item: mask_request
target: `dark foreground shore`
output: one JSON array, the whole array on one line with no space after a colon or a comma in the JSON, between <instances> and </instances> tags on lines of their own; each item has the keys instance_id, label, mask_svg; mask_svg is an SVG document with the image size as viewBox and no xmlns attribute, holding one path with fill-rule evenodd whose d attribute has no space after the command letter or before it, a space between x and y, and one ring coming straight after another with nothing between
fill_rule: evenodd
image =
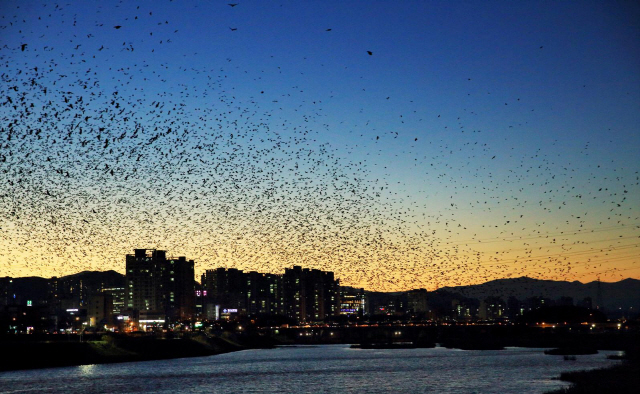
<instances>
[{"instance_id":1,"label":"dark foreground shore","mask_svg":"<svg viewBox=\"0 0 640 394\"><path fill-rule=\"evenodd\" d=\"M1 341L0 346L2 356L0 360L0 371L27 369L59 367L82 365L156 360L176 358L208 356L246 349L253 346L249 346L237 343L227 339L202 335L196 335L186 338L176 338L168 339L153 337L134 337L123 335L117 336L103 336L97 339L82 341Z\"/></svg>"},{"instance_id":2,"label":"dark foreground shore","mask_svg":"<svg viewBox=\"0 0 640 394\"><path fill-rule=\"evenodd\" d=\"M598 393L637 393L640 387L640 364L623 363L612 367L587 371L570 372L562 373L559 379L573 383L569 388L553 391L547 394L575 394Z\"/></svg>"},{"instance_id":3,"label":"dark foreground shore","mask_svg":"<svg viewBox=\"0 0 640 394\"><path fill-rule=\"evenodd\" d=\"M585 371L567 372L561 374L558 379L572 383L568 388L553 391L546 394L569 394L614 393L618 394L637 393L640 388L640 352L636 349L628 349L621 364L615 365L611 367Z\"/></svg>"}]
</instances>

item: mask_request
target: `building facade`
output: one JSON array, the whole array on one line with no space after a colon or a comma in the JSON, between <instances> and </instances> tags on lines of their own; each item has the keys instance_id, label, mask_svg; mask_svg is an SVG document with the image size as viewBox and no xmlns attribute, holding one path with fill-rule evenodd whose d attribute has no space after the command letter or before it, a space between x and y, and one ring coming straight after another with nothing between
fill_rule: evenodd
<instances>
[{"instance_id":1,"label":"building facade","mask_svg":"<svg viewBox=\"0 0 640 394\"><path fill-rule=\"evenodd\" d=\"M195 312L195 298L194 261L181 257L167 259L165 251L152 249L135 249L134 254L126 255L126 271L125 308L138 313L141 321L163 321L174 322L191 319Z\"/></svg>"},{"instance_id":2,"label":"building facade","mask_svg":"<svg viewBox=\"0 0 640 394\"><path fill-rule=\"evenodd\" d=\"M290 269L286 269L284 275L254 272L244 272L238 269L228 268L209 269L201 276L202 315L209 319L218 318L231 318L234 314L245 315L279 315L288 317L301 322L320 321L339 313L339 300L338 283L333 273L312 269L306 269L296 266Z\"/></svg>"},{"instance_id":3,"label":"building facade","mask_svg":"<svg viewBox=\"0 0 640 394\"><path fill-rule=\"evenodd\" d=\"M339 312L339 281L334 278L334 273L312 269L304 269L299 266L295 266L292 268L286 268L283 277L283 303L285 315L300 322L320 321L329 316L336 316Z\"/></svg>"}]
</instances>

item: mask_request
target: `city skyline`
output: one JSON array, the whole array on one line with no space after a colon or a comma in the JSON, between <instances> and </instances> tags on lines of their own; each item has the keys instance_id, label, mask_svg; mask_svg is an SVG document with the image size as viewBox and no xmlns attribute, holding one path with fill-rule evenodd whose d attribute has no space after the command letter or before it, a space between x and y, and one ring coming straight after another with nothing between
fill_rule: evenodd
<instances>
[{"instance_id":1,"label":"city skyline","mask_svg":"<svg viewBox=\"0 0 640 394\"><path fill-rule=\"evenodd\" d=\"M318 270L314 268L298 266L283 267L281 272L268 272L246 271L232 267L204 267L199 271L195 269L197 262L184 256L174 256L163 250L138 248L126 255L125 264L143 271L150 272L151 267L146 266L149 262L153 263L164 262L164 264L177 264L176 269L180 281L188 280L193 272L194 291L200 291L212 286L211 278L207 279L209 275L217 275L221 272L225 275L234 275L247 276L250 283L254 274L267 278L281 278L288 272L295 272L299 270L306 272L318 272L330 274L332 279L342 288L376 293L376 290L362 288L346 285L340 285L340 277L334 277L334 272ZM483 288L490 293L512 281L520 282L526 285L519 290L529 289L528 284L536 282L547 282L569 283L583 285L606 285L636 280L632 278L626 278L616 282L606 282L597 280L592 282L568 281L551 281L524 276L515 278L500 278L481 283L459 286L449 286L429 291L446 290L452 290L478 287ZM105 274L114 273L124 278L130 270L125 268L124 274L115 270L103 271L82 271L73 273L60 277L45 277L34 275L19 277L2 277L5 281L15 279L32 279L59 280L72 278L84 275ZM162 276L169 271L164 267L157 270L158 277L154 285L164 285ZM239 281L235 279L225 279L237 285L245 279ZM411 288L403 291L425 290L425 288ZM175 276L172 270L170 276ZM137 266L140 262L143 266ZM200 275L195 272L202 272Z\"/></svg>"},{"instance_id":2,"label":"city skyline","mask_svg":"<svg viewBox=\"0 0 640 394\"><path fill-rule=\"evenodd\" d=\"M245 1L233 7L225 3L183 2L68 4L7 1L2 4L0 56L4 65L0 87L0 217L0 276L59 276L86 270L123 270L122 257L135 248L164 249L196 261L196 278L209 266L273 273L294 265L334 272L344 285L382 291L437 288L520 277L588 282L640 278L640 164L637 159L640 148L640 8L637 4L532 2L523 5L497 1L459 4L447 2L329 2L310 4Z\"/></svg>"},{"instance_id":3,"label":"city skyline","mask_svg":"<svg viewBox=\"0 0 640 394\"><path fill-rule=\"evenodd\" d=\"M342 286L332 273L300 267L287 268L283 274L271 274L223 268L207 269L200 284L181 273L194 271L186 259L167 259L164 251L138 249L127 258L127 274L96 272L84 272L60 278L0 278L0 304L4 310L4 317L15 316L13 327L23 331L35 321L39 321L37 330L56 330L68 323L80 328L88 324L92 327L121 327L140 324L152 327L157 324L170 325L207 321L233 321L239 319L271 316L281 322L316 322L362 318L375 319L399 317L433 321L485 321L518 323L527 312L552 307L570 314L568 307L578 307L584 311L596 311L610 319L632 318L637 314L639 298L635 297L640 280L626 280L615 283L594 283L558 282L519 278L457 288L444 288L432 292L422 289L384 293Z\"/></svg>"},{"instance_id":4,"label":"city skyline","mask_svg":"<svg viewBox=\"0 0 640 394\"><path fill-rule=\"evenodd\" d=\"M204 267L199 270L194 270L194 283L198 284L202 283L201 278L209 271L220 269L231 270L235 270L246 273L257 273L265 275L282 275L283 270L295 268L295 265L281 267L279 271L260 272L253 270L244 270L240 268L225 266L218 266ZM57 279L56 278L73 276L86 273L101 273L114 272L122 276L126 276L126 269L119 270L115 269L111 269L104 271L86 270L68 273L61 276L54 275L52 276L29 275L17 276L4 276L0 278L9 278L13 279L28 278ZM497 281L513 279L521 279L546 280L530 277L525 275L520 277L502 278L496 278L488 281L458 286L445 286L442 288L452 288L468 286L483 285ZM572 281L576 283L587 284L600 282L601 283L613 283L620 282L631 279L634 280L637 278L627 277L619 280L609 282L597 279L589 282L585 281ZM172 260L185 259L185 256L166 255L168 260ZM166 252L158 249L148 249L143 248L139 250ZM410 288L402 291L409 291L423 288ZM346 285L343 287L358 288L357 286ZM303 269L312 270L316 270L316 268L306 267ZM363 288L368 291L376 292L376 290ZM438 290L441 288L433 288L428 291ZM393 290L388 292L394 292Z\"/></svg>"}]
</instances>

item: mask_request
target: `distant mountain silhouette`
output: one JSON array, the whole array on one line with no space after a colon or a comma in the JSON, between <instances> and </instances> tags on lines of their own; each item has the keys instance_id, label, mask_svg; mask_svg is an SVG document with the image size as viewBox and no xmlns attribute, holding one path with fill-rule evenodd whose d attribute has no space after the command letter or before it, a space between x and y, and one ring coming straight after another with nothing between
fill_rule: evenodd
<instances>
[{"instance_id":1,"label":"distant mountain silhouette","mask_svg":"<svg viewBox=\"0 0 640 394\"><path fill-rule=\"evenodd\" d=\"M82 280L84 285L91 288L100 288L102 284L104 288L117 287L125 287L125 277L124 275L113 270L107 271L85 271L59 278L59 280L64 280L75 279Z\"/></svg>"},{"instance_id":2,"label":"distant mountain silhouette","mask_svg":"<svg viewBox=\"0 0 640 394\"><path fill-rule=\"evenodd\" d=\"M540 296L554 300L564 297L572 297L575 304L587 297L591 297L594 309L601 300L601 306L610 311L617 309L627 310L632 307L636 311L640 309L640 280L630 278L616 282L592 282L584 284L578 281L571 282L563 281L542 280L524 277L509 279L500 279L477 285L450 287L441 288L441 290L457 293L470 298L484 299L491 296L501 297L505 302L511 295L522 301L528 298Z\"/></svg>"}]
</instances>

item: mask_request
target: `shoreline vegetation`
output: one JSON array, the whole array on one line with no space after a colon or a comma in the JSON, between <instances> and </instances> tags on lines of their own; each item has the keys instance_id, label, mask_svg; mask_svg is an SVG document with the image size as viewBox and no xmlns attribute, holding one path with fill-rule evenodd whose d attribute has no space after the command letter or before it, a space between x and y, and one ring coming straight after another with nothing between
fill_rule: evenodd
<instances>
[{"instance_id":1,"label":"shoreline vegetation","mask_svg":"<svg viewBox=\"0 0 640 394\"><path fill-rule=\"evenodd\" d=\"M196 334L178 338L167 337L118 335L109 334L98 337L90 337L81 342L79 336L75 335L53 341L0 340L0 349L3 355L0 359L0 371L20 370L74 366L93 364L100 364L160 360L177 358L209 356L254 348L274 347L273 342L268 340L258 341L251 339L241 343L237 342L225 335L219 336L208 336L204 334Z\"/></svg>"}]
</instances>

